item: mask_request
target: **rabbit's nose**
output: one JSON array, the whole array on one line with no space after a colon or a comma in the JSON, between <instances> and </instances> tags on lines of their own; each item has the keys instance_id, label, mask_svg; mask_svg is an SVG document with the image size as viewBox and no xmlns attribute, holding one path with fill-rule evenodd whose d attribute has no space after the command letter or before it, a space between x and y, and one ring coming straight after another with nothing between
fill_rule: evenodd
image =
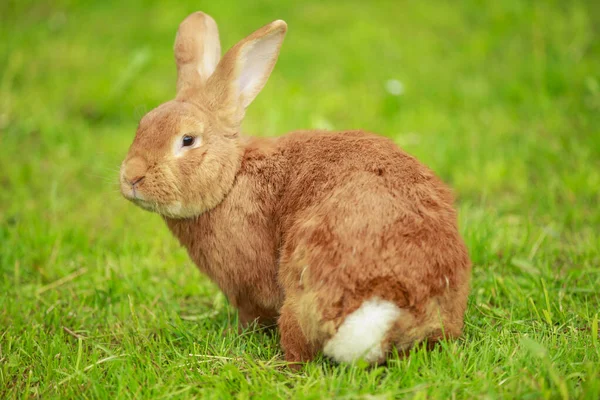
<instances>
[{"instance_id":1,"label":"rabbit's nose","mask_svg":"<svg viewBox=\"0 0 600 400\"><path fill-rule=\"evenodd\" d=\"M144 179L144 176L135 176L137 177L130 178L126 178L131 185L133 186L140 182Z\"/></svg>"},{"instance_id":2,"label":"rabbit's nose","mask_svg":"<svg viewBox=\"0 0 600 400\"><path fill-rule=\"evenodd\" d=\"M147 171L147 164L143 158L139 157L134 157L126 162L124 166L123 175L124 180L132 186L142 181L144 178Z\"/></svg>"}]
</instances>

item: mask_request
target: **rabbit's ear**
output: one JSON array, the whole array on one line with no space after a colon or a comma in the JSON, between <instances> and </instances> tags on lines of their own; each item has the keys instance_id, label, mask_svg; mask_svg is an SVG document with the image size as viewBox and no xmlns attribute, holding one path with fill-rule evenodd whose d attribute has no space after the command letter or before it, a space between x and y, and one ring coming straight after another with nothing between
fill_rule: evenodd
<instances>
[{"instance_id":1,"label":"rabbit's ear","mask_svg":"<svg viewBox=\"0 0 600 400\"><path fill-rule=\"evenodd\" d=\"M223 101L238 108L241 113L254 99L266 83L273 69L278 57L281 45L288 27L283 20L277 20L256 31L238 43L226 53L208 82L216 90L216 95Z\"/></svg>"},{"instance_id":2,"label":"rabbit's ear","mask_svg":"<svg viewBox=\"0 0 600 400\"><path fill-rule=\"evenodd\" d=\"M184 88L196 86L205 82L214 71L220 59L221 53L221 49L217 24L211 16L201 12L197 12L190 15L180 24L175 41L174 47L174 51L177 68L177 90L178 94Z\"/></svg>"}]
</instances>

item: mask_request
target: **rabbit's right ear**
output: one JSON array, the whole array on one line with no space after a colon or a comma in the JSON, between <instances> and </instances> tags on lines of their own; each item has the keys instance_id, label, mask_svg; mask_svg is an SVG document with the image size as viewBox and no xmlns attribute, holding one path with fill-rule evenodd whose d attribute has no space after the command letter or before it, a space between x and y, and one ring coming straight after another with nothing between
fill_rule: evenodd
<instances>
[{"instance_id":1,"label":"rabbit's right ear","mask_svg":"<svg viewBox=\"0 0 600 400\"><path fill-rule=\"evenodd\" d=\"M174 48L175 58L177 66L177 91L178 93L187 88L200 86L208 79L215 69L221 57L221 47L217 25L213 18L202 12L195 12L189 16L180 24L175 41Z\"/></svg>"}]
</instances>

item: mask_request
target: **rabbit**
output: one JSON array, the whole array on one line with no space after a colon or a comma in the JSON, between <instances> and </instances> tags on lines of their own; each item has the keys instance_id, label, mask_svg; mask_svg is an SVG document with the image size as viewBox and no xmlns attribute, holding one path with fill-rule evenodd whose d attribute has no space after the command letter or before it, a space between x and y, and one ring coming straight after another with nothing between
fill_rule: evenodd
<instances>
[{"instance_id":1,"label":"rabbit","mask_svg":"<svg viewBox=\"0 0 600 400\"><path fill-rule=\"evenodd\" d=\"M266 83L276 62L288 25L279 19L253 32L222 56L217 25L209 15L196 11L179 25L174 47L177 70L176 97L149 112L142 118L120 171L121 195L143 209L158 213L201 271L215 282L238 312L240 327L254 323L278 326L284 358L292 365L302 365L321 353L335 362L348 364L361 359L372 365L384 364L394 349L403 354L420 342L430 346L442 339L461 336L470 282L471 264L464 241L459 234L453 194L432 171L384 137L358 130L338 132L320 131L295 131L279 137L246 137L239 132L245 111Z\"/></svg>"}]
</instances>

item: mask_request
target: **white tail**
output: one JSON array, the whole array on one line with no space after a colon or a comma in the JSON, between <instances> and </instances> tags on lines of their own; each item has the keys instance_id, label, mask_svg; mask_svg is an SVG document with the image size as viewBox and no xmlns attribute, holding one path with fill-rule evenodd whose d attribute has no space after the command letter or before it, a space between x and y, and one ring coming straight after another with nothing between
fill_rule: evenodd
<instances>
[{"instance_id":1,"label":"white tail","mask_svg":"<svg viewBox=\"0 0 600 400\"><path fill-rule=\"evenodd\" d=\"M356 310L346 317L335 335L325 343L324 354L339 362L351 362L362 359L370 363L380 363L384 361L386 354L382 345L386 335L393 324L402 315L402 310L394 303L376 298L372 298L365 302Z\"/></svg>"}]
</instances>

